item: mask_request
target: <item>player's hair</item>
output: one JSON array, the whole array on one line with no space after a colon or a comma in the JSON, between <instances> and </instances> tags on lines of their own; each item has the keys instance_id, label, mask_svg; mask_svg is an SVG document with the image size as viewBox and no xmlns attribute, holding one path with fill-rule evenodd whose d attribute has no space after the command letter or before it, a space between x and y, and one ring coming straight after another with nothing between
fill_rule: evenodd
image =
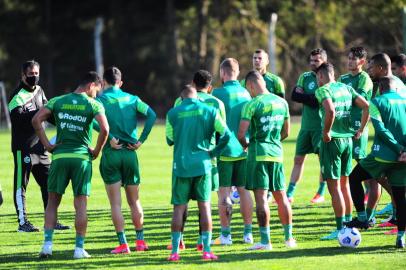
<instances>
[{"instance_id":1,"label":"player's hair","mask_svg":"<svg viewBox=\"0 0 406 270\"><path fill-rule=\"evenodd\" d=\"M359 47L354 47L350 48L350 51L348 51L354 55L352 56L354 56L360 59L365 59L367 56L367 52L365 48L361 46L357 46Z\"/></svg>"},{"instance_id":2,"label":"player's hair","mask_svg":"<svg viewBox=\"0 0 406 270\"><path fill-rule=\"evenodd\" d=\"M190 95L194 93L195 91L196 93L196 89L190 84L185 84L187 85L184 85L180 94L180 95L182 99L190 97Z\"/></svg>"},{"instance_id":3,"label":"player's hair","mask_svg":"<svg viewBox=\"0 0 406 270\"><path fill-rule=\"evenodd\" d=\"M25 62L24 62L21 67L21 72L25 74L27 72L28 68L33 68L34 66L38 66L36 67L40 68L40 64L34 60L29 60Z\"/></svg>"},{"instance_id":4,"label":"player's hair","mask_svg":"<svg viewBox=\"0 0 406 270\"><path fill-rule=\"evenodd\" d=\"M256 53L263 53L267 55L268 57L268 54L265 50L261 49L257 49L253 52Z\"/></svg>"},{"instance_id":5,"label":"player's hair","mask_svg":"<svg viewBox=\"0 0 406 270\"><path fill-rule=\"evenodd\" d=\"M250 81L251 82L259 82L257 81L261 80L262 76L257 70L253 70L249 71L245 77L245 81L246 83Z\"/></svg>"},{"instance_id":6,"label":"player's hair","mask_svg":"<svg viewBox=\"0 0 406 270\"><path fill-rule=\"evenodd\" d=\"M311 56L320 55L323 60L326 61L327 61L327 54L326 50L325 50L321 48L317 48L315 49L314 49L310 52L309 57Z\"/></svg>"},{"instance_id":7,"label":"player's hair","mask_svg":"<svg viewBox=\"0 0 406 270\"><path fill-rule=\"evenodd\" d=\"M220 69L222 70L229 75L233 75L239 71L239 65L237 60L233 58L226 58L220 65Z\"/></svg>"},{"instance_id":8,"label":"player's hair","mask_svg":"<svg viewBox=\"0 0 406 270\"><path fill-rule=\"evenodd\" d=\"M322 73L324 75L333 75L334 77L334 68L333 64L327 62L322 64L317 68L316 73Z\"/></svg>"},{"instance_id":9,"label":"player's hair","mask_svg":"<svg viewBox=\"0 0 406 270\"><path fill-rule=\"evenodd\" d=\"M122 80L122 74L120 70L117 67L113 66L105 70L103 77L106 82L111 85L114 85L118 83Z\"/></svg>"},{"instance_id":10,"label":"player's hair","mask_svg":"<svg viewBox=\"0 0 406 270\"><path fill-rule=\"evenodd\" d=\"M84 86L90 83L94 83L100 85L102 84L102 80L98 74L94 71L89 71L91 72L88 72L83 76L79 82L80 87L81 86Z\"/></svg>"},{"instance_id":11,"label":"player's hair","mask_svg":"<svg viewBox=\"0 0 406 270\"><path fill-rule=\"evenodd\" d=\"M398 54L400 55L396 55L391 58L391 62L396 64L397 66L401 67L406 66L406 55L404 54Z\"/></svg>"},{"instance_id":12,"label":"player's hair","mask_svg":"<svg viewBox=\"0 0 406 270\"><path fill-rule=\"evenodd\" d=\"M201 89L206 88L212 83L212 77L211 73L205 70L200 70L195 73L193 78L193 82L196 86L197 89Z\"/></svg>"},{"instance_id":13,"label":"player's hair","mask_svg":"<svg viewBox=\"0 0 406 270\"><path fill-rule=\"evenodd\" d=\"M379 89L381 93L389 90L393 88L394 84L394 82L393 78L386 76L379 78L378 85Z\"/></svg>"},{"instance_id":14,"label":"player's hair","mask_svg":"<svg viewBox=\"0 0 406 270\"><path fill-rule=\"evenodd\" d=\"M370 61L372 61L374 65L377 65L385 69L389 69L391 65L391 61L389 57L386 53L378 53L371 57Z\"/></svg>"}]
</instances>

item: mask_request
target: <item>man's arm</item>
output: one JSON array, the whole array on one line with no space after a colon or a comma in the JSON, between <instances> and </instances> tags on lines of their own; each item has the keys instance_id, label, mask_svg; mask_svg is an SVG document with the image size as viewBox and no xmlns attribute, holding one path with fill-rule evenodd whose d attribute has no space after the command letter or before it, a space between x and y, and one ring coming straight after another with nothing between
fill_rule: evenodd
<instances>
[{"instance_id":1,"label":"man's arm","mask_svg":"<svg viewBox=\"0 0 406 270\"><path fill-rule=\"evenodd\" d=\"M292 91L291 98L293 101L304 104L313 108L318 108L319 105L315 96L316 95L310 94L306 94L302 88L298 86L295 86Z\"/></svg>"},{"instance_id":2,"label":"man's arm","mask_svg":"<svg viewBox=\"0 0 406 270\"><path fill-rule=\"evenodd\" d=\"M331 140L330 132L335 118L335 107L331 99L329 97L322 102L322 105L325 111L324 127L323 132L323 142L330 142Z\"/></svg>"},{"instance_id":3,"label":"man's arm","mask_svg":"<svg viewBox=\"0 0 406 270\"><path fill-rule=\"evenodd\" d=\"M40 141L45 148L48 152L52 152L54 149L56 145L52 145L49 141L49 140L42 125L42 122L46 121L52 114L51 110L48 110L50 109L42 107L34 116L31 122L34 129Z\"/></svg>"},{"instance_id":4,"label":"man's arm","mask_svg":"<svg viewBox=\"0 0 406 270\"><path fill-rule=\"evenodd\" d=\"M288 137L290 133L290 118L285 118L283 126L281 132L281 141L282 141Z\"/></svg>"},{"instance_id":5,"label":"man's arm","mask_svg":"<svg viewBox=\"0 0 406 270\"><path fill-rule=\"evenodd\" d=\"M356 133L354 138L359 139L361 136L363 132L365 127L367 124L369 120L369 104L366 100L365 98L360 95L355 100L355 105L360 108L362 109L362 110L361 124L359 129Z\"/></svg>"},{"instance_id":6,"label":"man's arm","mask_svg":"<svg viewBox=\"0 0 406 270\"><path fill-rule=\"evenodd\" d=\"M100 130L98 136L96 145L94 149L90 148L89 148L92 155L93 159L97 158L101 150L105 144L107 140L109 131L109 126L107 120L107 119L104 113L100 113L95 116L95 120L96 120L99 126Z\"/></svg>"},{"instance_id":7,"label":"man's arm","mask_svg":"<svg viewBox=\"0 0 406 270\"><path fill-rule=\"evenodd\" d=\"M153 126L156 120L156 114L149 106L145 116L147 118L142 132L138 141L142 143L145 141L150 133Z\"/></svg>"},{"instance_id":8,"label":"man's arm","mask_svg":"<svg viewBox=\"0 0 406 270\"><path fill-rule=\"evenodd\" d=\"M246 138L246 134L248 130L250 125L250 121L245 119L242 119L240 122L238 134L238 139L243 148L246 149L248 146L248 142Z\"/></svg>"},{"instance_id":9,"label":"man's arm","mask_svg":"<svg viewBox=\"0 0 406 270\"><path fill-rule=\"evenodd\" d=\"M174 145L173 127L171 123L170 122L169 117L167 114L166 121L166 125L165 129L166 137L167 144L170 146Z\"/></svg>"}]
</instances>

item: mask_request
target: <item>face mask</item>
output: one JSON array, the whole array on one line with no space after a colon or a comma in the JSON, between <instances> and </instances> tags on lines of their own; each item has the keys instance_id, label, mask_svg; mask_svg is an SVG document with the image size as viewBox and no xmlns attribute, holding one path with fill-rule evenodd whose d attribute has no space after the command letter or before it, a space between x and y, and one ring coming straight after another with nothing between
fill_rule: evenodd
<instances>
[{"instance_id":1,"label":"face mask","mask_svg":"<svg viewBox=\"0 0 406 270\"><path fill-rule=\"evenodd\" d=\"M26 77L26 82L28 85L29 86L33 87L37 85L39 81L39 76L32 76L30 77Z\"/></svg>"}]
</instances>

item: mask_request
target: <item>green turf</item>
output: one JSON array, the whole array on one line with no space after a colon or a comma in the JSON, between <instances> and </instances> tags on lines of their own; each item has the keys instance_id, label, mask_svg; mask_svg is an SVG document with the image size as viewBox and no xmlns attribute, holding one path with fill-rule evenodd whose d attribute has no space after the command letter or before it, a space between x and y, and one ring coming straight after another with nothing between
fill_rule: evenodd
<instances>
[{"instance_id":1,"label":"green turf","mask_svg":"<svg viewBox=\"0 0 406 270\"><path fill-rule=\"evenodd\" d=\"M156 126L145 144L139 151L142 178L141 199L145 213L145 237L151 251L123 256L110 255L110 250L118 244L110 217L108 200L98 170L99 159L94 164L94 173L91 197L88 204L89 224L85 247L92 256L90 259L77 261L72 259L74 243L74 230L54 233L54 254L52 259L41 260L37 258L43 239L43 233L16 233L17 225L12 196L13 169L12 156L10 149L10 136L8 132L0 132L0 181L2 185L5 202L0 208L0 268L8 269L27 268L48 268L53 269L92 268L113 269L126 268L149 269L196 269L200 266L209 269L351 269L406 269L406 252L394 249L395 236L387 236L382 233L386 230L375 228L362 232L362 243L358 249L341 248L336 241L319 242L320 237L335 228L333 214L328 194L326 203L319 205L311 205L309 201L316 191L318 184L318 162L314 155L307 158L303 180L298 186L293 207L294 221L294 235L298 242L299 247L291 251L283 246L283 232L278 219L275 205L271 205L271 238L274 249L270 251L246 251L247 245L241 244L243 226L237 206L233 216L232 230L234 242L232 247L213 247L214 252L221 257L219 261L210 263L201 261L200 256L194 249L197 233L196 203L191 203L190 217L186 227L185 238L188 249L181 253L182 262L178 263L170 263L165 260L169 254L165 247L170 241L170 225L171 213L170 198L171 148L165 145L164 126ZM41 227L43 223L43 212L38 185L33 178L28 186L27 201L28 211L31 222ZM299 126L294 123L291 135L284 144L285 152L285 171L287 182L290 175L294 153L294 146ZM73 225L74 212L70 185L61 203L59 216L62 223ZM130 223L128 206L123 202L123 209L127 223L127 238L133 247L135 232ZM216 204L216 194L213 196L214 237L219 234L219 222ZM259 240L258 228L254 216L254 237ZM380 208L389 200L385 194L380 203Z\"/></svg>"}]
</instances>

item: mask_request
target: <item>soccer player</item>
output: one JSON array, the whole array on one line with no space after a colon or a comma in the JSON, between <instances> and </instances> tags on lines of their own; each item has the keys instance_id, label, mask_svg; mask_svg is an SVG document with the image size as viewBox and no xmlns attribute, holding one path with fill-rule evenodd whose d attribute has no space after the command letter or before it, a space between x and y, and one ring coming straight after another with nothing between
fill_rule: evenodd
<instances>
[{"instance_id":1,"label":"soccer player","mask_svg":"<svg viewBox=\"0 0 406 270\"><path fill-rule=\"evenodd\" d=\"M316 48L310 52L309 58L311 71L301 74L295 87L292 92L292 100L303 104L303 109L301 121L301 126L296 143L296 151L294 159L294 165L292 169L289 186L287 192L288 199L292 203L294 199L294 194L298 181L302 178L304 166L304 162L307 154L313 153L318 154L319 152L321 137L321 119L319 113L319 106L315 96L315 92L318 86L315 72L319 66L327 61L327 54L325 50L320 48ZM320 203L325 201L324 196L326 185L321 176L320 177L319 188L310 203Z\"/></svg>"},{"instance_id":2,"label":"soccer player","mask_svg":"<svg viewBox=\"0 0 406 270\"><path fill-rule=\"evenodd\" d=\"M269 55L262 49L257 49L254 53L252 59L253 69L261 73L266 83L266 87L268 91L277 95L283 98L285 97L285 86L283 80L278 76L267 71L267 67L269 64ZM244 87L246 87L246 83L243 79L240 84Z\"/></svg>"},{"instance_id":3,"label":"soccer player","mask_svg":"<svg viewBox=\"0 0 406 270\"><path fill-rule=\"evenodd\" d=\"M283 151L281 141L288 137L290 129L289 112L287 101L271 93L266 89L266 85L264 79L258 71L250 71L246 77L246 86L253 99L244 106L238 132L238 139L243 147L248 150L247 173L247 189L254 191L256 206L256 211L259 227L261 241L248 249L253 250L271 250L270 231L269 223L270 217L269 207L267 197L269 189L278 204L278 213L284 229L285 239L285 243L287 247L296 247L296 242L292 235L292 210L284 189ZM249 142L246 137L247 131L251 127Z\"/></svg>"},{"instance_id":4,"label":"soccer player","mask_svg":"<svg viewBox=\"0 0 406 270\"><path fill-rule=\"evenodd\" d=\"M47 151L39 140L32 126L31 121L33 117L47 102L44 91L40 85L38 85L40 76L40 64L33 60L25 62L22 66L21 75L21 80L18 86L14 91L10 99L8 106L12 126L11 137L12 150L14 158L14 193L13 197L19 225L18 232L38 232L39 228L35 227L28 219L26 211L26 203L25 196L30 177L31 172L40 187L44 209L45 211L48 201L47 180L49 172L50 162ZM63 230L71 228L57 222L55 226L56 230Z\"/></svg>"},{"instance_id":5,"label":"soccer player","mask_svg":"<svg viewBox=\"0 0 406 270\"><path fill-rule=\"evenodd\" d=\"M174 145L173 162L172 197L171 202L174 206L172 222L172 251L168 261L177 261L180 259L179 254L179 246L184 213L187 207L188 201L191 199L197 200L200 216L200 222L202 231L203 255L203 260L216 260L217 258L211 251L210 246L212 231L212 222L210 205L211 195L211 187L212 183L211 172L212 167L211 158L217 156L226 145L230 137L230 133L225 123L221 118L216 108L207 106L202 102L197 99L197 93L194 87L187 85L183 90L181 95L183 99L180 105L171 109L167 114L166 125L166 135L168 145ZM211 141L215 132L220 134L218 146L211 150Z\"/></svg>"},{"instance_id":6,"label":"soccer player","mask_svg":"<svg viewBox=\"0 0 406 270\"><path fill-rule=\"evenodd\" d=\"M33 127L41 142L52 155L52 161L48 179L48 189L49 195L48 204L45 212L44 243L39 255L41 259L52 255L52 241L55 223L57 219L57 210L69 181L72 181L72 187L74 196L76 240L73 258L77 259L91 257L83 248L87 226L87 199L90 193L92 172L92 159L97 158L107 138L109 128L103 106L98 102L94 100L98 91L100 91L102 83L101 79L96 72L88 72L81 80L76 90L72 93L53 98L35 115L32 121ZM50 143L41 124L52 116L54 116L57 129L56 145ZM100 126L100 132L97 139L97 143L94 149L90 147L93 122L94 117Z\"/></svg>"},{"instance_id":7,"label":"soccer player","mask_svg":"<svg viewBox=\"0 0 406 270\"><path fill-rule=\"evenodd\" d=\"M136 151L140 148L147 138L156 119L156 114L152 109L137 96L122 91L121 87L123 83L121 71L116 67L110 67L104 73L104 92L96 99L102 103L105 109L107 118L110 128L109 138L111 138L110 143L104 146L100 163L100 172L103 179L110 203L113 222L120 245L110 252L113 254L124 253L130 253L130 249L126 239L124 228L124 219L121 210L121 194L120 187L124 187L128 204L131 210L132 221L136 232L136 251L144 251L149 249L144 239L143 226L143 210L139 198L139 194L140 176ZM137 113L146 116L146 121L141 135L138 138L137 131Z\"/></svg>"},{"instance_id":8,"label":"soccer player","mask_svg":"<svg viewBox=\"0 0 406 270\"><path fill-rule=\"evenodd\" d=\"M198 99L207 105L213 107L217 109L220 116L225 123L226 121L225 110L223 102L209 93L212 89L212 76L209 71L204 70L200 70L195 73L191 84L197 91ZM212 169L211 173L212 181L212 191L218 191L219 187L219 178L217 166L217 158L213 156L212 161ZM180 242L179 246L180 250L185 249L185 244L183 240L183 231L187 216L187 210L186 208L181 233L182 233ZM202 251L203 247L201 229L199 225L199 236L196 247L198 251ZM211 148L214 148L216 144L216 138L214 133L211 142ZM182 102L182 98L178 97L175 102L174 107L179 106ZM172 249L171 243L166 249ZM200 220L200 213L199 218Z\"/></svg>"},{"instance_id":9,"label":"soccer player","mask_svg":"<svg viewBox=\"0 0 406 270\"><path fill-rule=\"evenodd\" d=\"M404 54L400 54L391 58L392 66L391 64L392 73L403 81L404 84L406 84L406 55Z\"/></svg>"},{"instance_id":10,"label":"soccer player","mask_svg":"<svg viewBox=\"0 0 406 270\"><path fill-rule=\"evenodd\" d=\"M223 83L222 87L213 90L212 94L224 103L226 114L227 125L232 133L231 138L227 146L221 154L218 163L219 180L220 184L218 195L218 204L221 227L221 233L219 237L214 240L214 244L232 245L231 228L232 204L230 197L231 187L236 186L240 197L240 209L244 223L243 243L253 243L252 228L252 212L253 204L252 199L249 193L245 188L246 184L246 153L239 143L237 137L242 108L251 98L246 89L241 86L237 79L239 72L239 65L237 60L233 58L227 58L220 64L220 77Z\"/></svg>"},{"instance_id":11,"label":"soccer player","mask_svg":"<svg viewBox=\"0 0 406 270\"><path fill-rule=\"evenodd\" d=\"M359 139L364 130L369 118L368 107L368 102L351 87L339 82L335 82L334 77L334 68L332 64L328 63L324 63L316 71L319 88L316 91L316 97L320 105L320 112L322 116L322 140L320 148L320 165L323 179L327 182L328 189L332 199L332 203L335 215L337 229L330 234L321 238L321 240L327 240L336 239L338 235L338 231L343 227L344 218L344 214L348 212L348 208L352 209L352 201L348 181L348 177L351 171L352 149L352 139L355 131L355 138ZM351 116L351 111L354 105L362 109L361 123L358 130L354 131L350 122Z\"/></svg>"},{"instance_id":12,"label":"soccer player","mask_svg":"<svg viewBox=\"0 0 406 270\"><path fill-rule=\"evenodd\" d=\"M372 96L373 84L368 74L362 70L363 66L366 62L367 52L363 47L352 47L348 55L348 69L350 72L339 77L338 81L352 87L360 95L369 102ZM358 161L366 157L368 138L368 127L366 126L360 138L358 139L353 138L352 158ZM362 110L357 107L353 107L351 113L351 120L353 129L357 131L360 127ZM376 181L368 182L367 187L369 190L366 197L372 196L379 197L379 188ZM350 222L352 219L352 207L350 208L346 209L345 222ZM367 211L372 219L374 215L374 208L369 208L368 206ZM369 188L370 184L373 187Z\"/></svg>"}]
</instances>

